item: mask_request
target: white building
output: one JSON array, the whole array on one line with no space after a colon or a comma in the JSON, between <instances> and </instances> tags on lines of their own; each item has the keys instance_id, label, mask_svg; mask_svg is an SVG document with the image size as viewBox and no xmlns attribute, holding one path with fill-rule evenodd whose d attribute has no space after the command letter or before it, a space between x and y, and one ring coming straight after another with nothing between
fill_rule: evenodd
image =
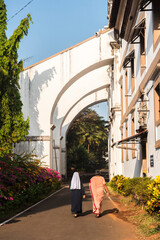
<instances>
[{"instance_id":1,"label":"white building","mask_svg":"<svg viewBox=\"0 0 160 240\"><path fill-rule=\"evenodd\" d=\"M82 42L29 67L25 69L20 75L21 97L23 104L23 112L26 119L29 115L30 123L30 131L25 141L18 144L15 151L19 153L27 152L28 153L32 152L38 156L48 166L59 171L63 174L66 174L66 136L70 125L79 113L88 107L100 102L107 101L109 96L109 88L111 83L112 69L114 58L110 44L110 42L114 40L113 35L113 30L107 29L109 30L101 30L92 37Z\"/></svg>"},{"instance_id":2,"label":"white building","mask_svg":"<svg viewBox=\"0 0 160 240\"><path fill-rule=\"evenodd\" d=\"M154 177L160 174L160 13L160 4L159 0L136 0L132 1L122 0L114 0L108 2L109 16L109 27L114 29L114 34L115 40L114 47L118 53L117 54L117 62L114 66L114 79L120 87L120 95L121 121L119 121L117 126L121 131L121 135L117 141L117 132L114 126L115 109L111 105L110 112L110 124L111 128L110 137L110 177L120 173L127 177L152 176ZM115 102L114 95L111 95L110 102ZM117 153L116 148L120 149L118 155Z\"/></svg>"},{"instance_id":3,"label":"white building","mask_svg":"<svg viewBox=\"0 0 160 240\"><path fill-rule=\"evenodd\" d=\"M27 68L21 73L20 80L24 116L30 118L30 131L26 141L19 144L16 149L17 153L33 151L39 157L44 157L43 161L49 166L60 171L62 174L66 174L66 136L68 128L77 115L85 108L103 101L108 101L109 119L109 164L110 180L114 175L121 174L128 177L153 176L160 175L160 60L160 4L159 0L136 0L132 1L126 0L108 0L108 7L109 29L99 31L92 37L76 45Z\"/></svg>"}]
</instances>

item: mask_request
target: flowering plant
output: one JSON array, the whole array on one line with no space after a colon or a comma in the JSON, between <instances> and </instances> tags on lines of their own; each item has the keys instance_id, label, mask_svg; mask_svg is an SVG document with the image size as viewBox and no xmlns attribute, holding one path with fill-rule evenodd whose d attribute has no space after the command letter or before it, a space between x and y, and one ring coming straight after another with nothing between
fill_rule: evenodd
<instances>
[{"instance_id":1,"label":"flowering plant","mask_svg":"<svg viewBox=\"0 0 160 240\"><path fill-rule=\"evenodd\" d=\"M155 180L148 185L149 194L147 204L146 209L150 214L154 214L153 213L159 216L160 216L160 176L157 176Z\"/></svg>"},{"instance_id":2,"label":"flowering plant","mask_svg":"<svg viewBox=\"0 0 160 240\"><path fill-rule=\"evenodd\" d=\"M34 157L36 156L24 155L9 154L4 157L0 157L0 209L1 215L5 214L7 210L10 211L14 208L17 207L23 203L23 205L37 201L56 189L60 188L61 184L61 177L59 173L50 168L46 167L42 167L39 160Z\"/></svg>"}]
</instances>

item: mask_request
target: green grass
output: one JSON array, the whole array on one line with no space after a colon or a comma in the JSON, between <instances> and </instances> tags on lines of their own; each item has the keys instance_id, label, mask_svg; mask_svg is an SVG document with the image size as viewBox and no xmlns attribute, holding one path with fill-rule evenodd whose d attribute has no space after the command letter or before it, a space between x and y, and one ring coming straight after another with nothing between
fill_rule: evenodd
<instances>
[{"instance_id":1,"label":"green grass","mask_svg":"<svg viewBox=\"0 0 160 240\"><path fill-rule=\"evenodd\" d=\"M134 220L137 224L138 226L139 232L145 235L146 236L150 236L160 232L160 218L156 217L157 216L152 216L147 213L143 213L145 214L139 214L136 216L134 216Z\"/></svg>"},{"instance_id":2,"label":"green grass","mask_svg":"<svg viewBox=\"0 0 160 240\"><path fill-rule=\"evenodd\" d=\"M120 196L122 197L118 199L124 207L125 206L127 209L128 215L126 216L129 222L131 222L135 225L136 225L138 235L145 238L146 239L151 236L154 237L155 234L155 238L152 238L152 240L160 240L160 236L157 237L156 234L160 233L160 217L152 215L151 215L144 210L143 211L143 206L137 205L131 197L125 197L114 191L109 187L109 192L110 190L111 195ZM130 210L132 213L132 217L129 213Z\"/></svg>"}]
</instances>

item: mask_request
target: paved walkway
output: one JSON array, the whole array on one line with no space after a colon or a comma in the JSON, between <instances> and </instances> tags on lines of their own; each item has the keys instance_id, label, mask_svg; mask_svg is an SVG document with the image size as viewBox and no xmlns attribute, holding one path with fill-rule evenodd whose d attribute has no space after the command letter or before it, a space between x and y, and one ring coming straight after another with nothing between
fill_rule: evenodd
<instances>
[{"instance_id":1,"label":"paved walkway","mask_svg":"<svg viewBox=\"0 0 160 240\"><path fill-rule=\"evenodd\" d=\"M136 240L137 238L134 234L132 225L117 218L115 211L115 207L111 201L105 198L103 202L103 212L102 217L96 219L92 212L92 205L91 196L89 190L88 184L85 184L85 188L87 197L83 202L83 216L79 216L78 218L74 218L71 213L70 208L70 190L66 187L54 195L28 211L16 218L10 222L0 227L0 240Z\"/></svg>"}]
</instances>

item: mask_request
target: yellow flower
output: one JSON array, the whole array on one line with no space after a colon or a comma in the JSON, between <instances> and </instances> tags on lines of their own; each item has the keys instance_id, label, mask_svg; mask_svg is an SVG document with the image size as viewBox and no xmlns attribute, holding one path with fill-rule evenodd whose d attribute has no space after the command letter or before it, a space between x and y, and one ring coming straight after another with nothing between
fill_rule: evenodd
<instances>
[{"instance_id":1,"label":"yellow flower","mask_svg":"<svg viewBox=\"0 0 160 240\"><path fill-rule=\"evenodd\" d=\"M147 205L150 206L151 204L151 202L149 201L147 201Z\"/></svg>"},{"instance_id":2,"label":"yellow flower","mask_svg":"<svg viewBox=\"0 0 160 240\"><path fill-rule=\"evenodd\" d=\"M160 184L160 176L156 176L155 182L159 184Z\"/></svg>"}]
</instances>

